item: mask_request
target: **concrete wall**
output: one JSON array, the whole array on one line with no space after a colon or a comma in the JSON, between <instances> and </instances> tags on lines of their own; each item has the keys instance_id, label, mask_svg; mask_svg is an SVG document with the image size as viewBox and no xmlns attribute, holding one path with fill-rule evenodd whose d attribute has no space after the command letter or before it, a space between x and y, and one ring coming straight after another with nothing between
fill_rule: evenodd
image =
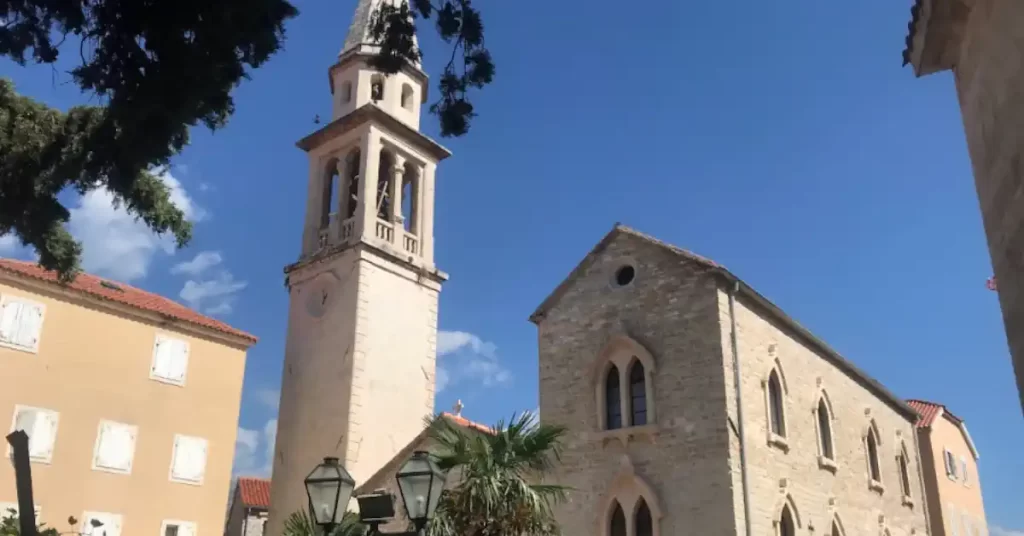
<instances>
[{"instance_id":1,"label":"concrete wall","mask_svg":"<svg viewBox=\"0 0 1024 536\"><path fill-rule=\"evenodd\" d=\"M936 419L930 428L920 430L922 458L926 473L930 473L925 485L928 491L930 524L933 536L944 536L958 534L987 535L988 530L984 507L977 463L960 428L943 416ZM953 454L958 465L956 479L948 477L943 456L946 449ZM963 478L962 462L966 462L967 479ZM969 526L970 532L964 529Z\"/></svg>"},{"instance_id":2,"label":"concrete wall","mask_svg":"<svg viewBox=\"0 0 1024 536\"><path fill-rule=\"evenodd\" d=\"M893 536L910 534L913 528L921 535L927 526L924 514L923 491L913 423L850 376L831 364L817 350L771 319L761 309L744 299L736 300L737 334L741 373L743 409L749 473L752 533L772 534L784 502L788 502L795 515L799 534L811 528L829 535L833 520L839 518L844 534L880 534L887 527ZM767 406L764 383L773 367L782 371L788 449L769 443ZM832 470L819 464L819 444L815 409L823 392L832 411L832 433L836 468ZM719 314L722 327L722 346L730 350L722 356L729 395L734 389L727 292L719 290ZM882 490L870 489L865 435L872 419L877 427ZM730 456L736 503L735 521L738 532L743 529L743 506L738 439L732 434ZM904 504L896 458L904 447L909 459L911 504ZM736 419L734 396L728 396L729 418Z\"/></svg>"},{"instance_id":3,"label":"concrete wall","mask_svg":"<svg viewBox=\"0 0 1024 536\"><path fill-rule=\"evenodd\" d=\"M1024 108L1024 3L1014 0L974 0L963 31L958 61L954 70L960 105L992 262L998 285L999 297L1022 404L1024 409L1024 328L1024 249Z\"/></svg>"},{"instance_id":4,"label":"concrete wall","mask_svg":"<svg viewBox=\"0 0 1024 536\"><path fill-rule=\"evenodd\" d=\"M245 364L245 350L166 325L158 326L118 312L109 305L69 295L36 283L22 284L10 279L0 283L0 295L22 297L46 306L38 354L0 347L0 413L11 428L16 404L59 411L59 419L51 462L31 464L36 503L42 507L42 521L63 531L69 515L82 519L85 510L122 515L122 534L157 534L164 519L194 522L201 533L217 533L223 531ZM131 474L117 474L91 469L100 419L138 426ZM186 380L182 387L150 379L155 337L160 333L187 341L190 347ZM172 482L169 477L175 433L207 439L208 455L204 479L201 485ZM0 502L16 502L13 468L8 462L0 464Z\"/></svg>"}]
</instances>

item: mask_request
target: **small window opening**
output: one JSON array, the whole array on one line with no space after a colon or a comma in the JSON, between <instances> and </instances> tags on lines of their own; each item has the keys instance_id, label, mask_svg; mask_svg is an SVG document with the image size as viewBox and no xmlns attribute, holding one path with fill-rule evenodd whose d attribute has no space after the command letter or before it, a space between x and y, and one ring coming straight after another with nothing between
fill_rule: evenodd
<instances>
[{"instance_id":1,"label":"small window opening","mask_svg":"<svg viewBox=\"0 0 1024 536\"><path fill-rule=\"evenodd\" d=\"M771 432L778 436L782 437L786 437L786 429L784 415L783 399L781 382L776 370L772 370L768 382L769 406L770 418Z\"/></svg>"},{"instance_id":2,"label":"small window opening","mask_svg":"<svg viewBox=\"0 0 1024 536\"><path fill-rule=\"evenodd\" d=\"M902 492L904 496L909 497L911 494L911 490L907 455L905 451L902 451L898 459L901 482Z\"/></svg>"},{"instance_id":3,"label":"small window opening","mask_svg":"<svg viewBox=\"0 0 1024 536\"><path fill-rule=\"evenodd\" d=\"M631 425L636 426L641 426L647 424L647 405L644 367L640 361L636 359L630 368L629 375L630 385Z\"/></svg>"},{"instance_id":4,"label":"small window opening","mask_svg":"<svg viewBox=\"0 0 1024 536\"><path fill-rule=\"evenodd\" d=\"M653 520L650 510L645 501L641 499L636 515L635 522L636 529L635 534L637 536L653 536Z\"/></svg>"},{"instance_id":5,"label":"small window opening","mask_svg":"<svg viewBox=\"0 0 1024 536\"><path fill-rule=\"evenodd\" d=\"M384 100L385 83L383 75L374 75L371 80L371 98L374 102Z\"/></svg>"},{"instance_id":6,"label":"small window opening","mask_svg":"<svg viewBox=\"0 0 1024 536\"><path fill-rule=\"evenodd\" d=\"M342 103L349 103L352 98L352 85L350 81L344 81L342 88Z\"/></svg>"},{"instance_id":7,"label":"small window opening","mask_svg":"<svg viewBox=\"0 0 1024 536\"><path fill-rule=\"evenodd\" d=\"M832 444L831 421L827 406L824 399L820 399L818 405L817 414L819 427L821 451L821 455L828 460L834 460L833 446Z\"/></svg>"},{"instance_id":8,"label":"small window opening","mask_svg":"<svg viewBox=\"0 0 1024 536\"><path fill-rule=\"evenodd\" d=\"M608 370L605 382L606 428L610 430L618 429L622 427L621 393L620 385L619 370L614 365Z\"/></svg>"},{"instance_id":9,"label":"small window opening","mask_svg":"<svg viewBox=\"0 0 1024 536\"><path fill-rule=\"evenodd\" d=\"M408 110L413 110L413 90L411 86L407 83L403 85L401 97L401 106Z\"/></svg>"},{"instance_id":10,"label":"small window opening","mask_svg":"<svg viewBox=\"0 0 1024 536\"><path fill-rule=\"evenodd\" d=\"M340 178L338 174L337 162L331 159L325 172L322 196L322 202L320 222L320 228L325 228L329 226L332 216L336 217L337 203L335 203L335 195L338 195Z\"/></svg>"},{"instance_id":11,"label":"small window opening","mask_svg":"<svg viewBox=\"0 0 1024 536\"><path fill-rule=\"evenodd\" d=\"M783 509L779 525L779 536L795 536L795 524L792 513L790 510L788 503Z\"/></svg>"},{"instance_id":12,"label":"small window opening","mask_svg":"<svg viewBox=\"0 0 1024 536\"><path fill-rule=\"evenodd\" d=\"M626 519L621 505L616 500L610 523L610 528L609 532L610 536L627 536Z\"/></svg>"},{"instance_id":13,"label":"small window opening","mask_svg":"<svg viewBox=\"0 0 1024 536\"><path fill-rule=\"evenodd\" d=\"M618 269L615 274L615 283L619 286L625 286L631 283L635 277L635 268L630 265L625 265Z\"/></svg>"},{"instance_id":14,"label":"small window opening","mask_svg":"<svg viewBox=\"0 0 1024 536\"><path fill-rule=\"evenodd\" d=\"M881 481L880 474L880 470L878 457L877 440L873 430L870 430L867 439L867 452L869 460L869 465L870 477L872 481L879 482Z\"/></svg>"}]
</instances>

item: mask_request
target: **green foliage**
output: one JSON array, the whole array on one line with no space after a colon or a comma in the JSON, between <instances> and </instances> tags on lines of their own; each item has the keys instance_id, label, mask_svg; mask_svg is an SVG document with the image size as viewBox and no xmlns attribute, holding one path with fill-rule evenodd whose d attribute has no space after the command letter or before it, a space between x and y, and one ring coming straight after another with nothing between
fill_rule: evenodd
<instances>
[{"instance_id":1,"label":"green foliage","mask_svg":"<svg viewBox=\"0 0 1024 536\"><path fill-rule=\"evenodd\" d=\"M191 229L182 212L169 201L168 189L151 171L163 167L188 143L188 129L201 122L212 130L223 126L235 109L230 91L282 47L285 21L298 13L287 0L179 0L172 2L125 2L114 0L3 0L0 7L0 53L18 62L55 63L61 52L71 52L82 62L69 73L81 90L93 94L102 105L74 107L65 114L16 93L12 82L0 79L0 213L0 235L11 233L40 253L40 264L70 279L77 270L82 247L63 228L70 214L56 196L67 188L82 193L105 186L124 207L156 231L173 233L180 247L189 240ZM79 42L69 51L60 47L70 35Z\"/></svg>"},{"instance_id":2,"label":"green foliage","mask_svg":"<svg viewBox=\"0 0 1024 536\"><path fill-rule=\"evenodd\" d=\"M298 511L293 513L285 520L284 529L282 536L321 536L321 529L315 524L313 519L304 511ZM333 531L330 536L364 536L369 528L360 522L358 514L349 511L344 514L342 521Z\"/></svg>"},{"instance_id":3,"label":"green foliage","mask_svg":"<svg viewBox=\"0 0 1024 536\"><path fill-rule=\"evenodd\" d=\"M440 0L439 5L427 0L411 0L412 8L406 2L398 5L384 3L374 17L371 29L372 36L381 46L381 52L370 61L374 68L390 74L397 73L407 61L415 62L421 60L421 54L414 41L417 17L426 20L434 19L439 36L452 46L452 54L439 79L440 98L429 107L431 112L439 117L442 136L461 136L468 132L471 119L476 115L467 94L470 89L479 89L492 82L496 69L484 42L484 29L480 13L472 5L470 0Z\"/></svg>"},{"instance_id":4,"label":"green foliage","mask_svg":"<svg viewBox=\"0 0 1024 536\"><path fill-rule=\"evenodd\" d=\"M9 509L5 512L0 512L0 536L21 536L18 512L13 509ZM37 532L38 536L59 536L59 532L55 529L46 527L45 523L41 523L37 525Z\"/></svg>"},{"instance_id":5,"label":"green foliage","mask_svg":"<svg viewBox=\"0 0 1024 536\"><path fill-rule=\"evenodd\" d=\"M568 488L543 482L559 460L562 439L567 431L564 427L540 424L531 413L513 416L509 423L499 422L494 428L494 435L468 431L444 418L433 419L430 435L436 443L435 459L441 468L452 471L459 479L453 487L444 491L433 520L428 528L428 536L553 536L561 533L550 507L566 499Z\"/></svg>"}]
</instances>

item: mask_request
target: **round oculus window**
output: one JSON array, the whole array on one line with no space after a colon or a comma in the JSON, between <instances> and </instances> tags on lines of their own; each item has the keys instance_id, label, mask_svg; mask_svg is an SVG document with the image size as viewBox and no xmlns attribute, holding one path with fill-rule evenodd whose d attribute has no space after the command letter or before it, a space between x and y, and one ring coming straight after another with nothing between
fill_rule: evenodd
<instances>
[{"instance_id":1,"label":"round oculus window","mask_svg":"<svg viewBox=\"0 0 1024 536\"><path fill-rule=\"evenodd\" d=\"M631 265L624 265L616 270L614 277L614 283L620 287L628 285L635 279L635 268Z\"/></svg>"}]
</instances>

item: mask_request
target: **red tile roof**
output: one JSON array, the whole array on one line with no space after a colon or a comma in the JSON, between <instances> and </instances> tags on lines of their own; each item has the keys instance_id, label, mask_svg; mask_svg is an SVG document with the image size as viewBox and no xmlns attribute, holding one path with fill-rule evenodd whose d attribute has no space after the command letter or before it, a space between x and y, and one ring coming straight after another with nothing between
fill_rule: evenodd
<instances>
[{"instance_id":1,"label":"red tile roof","mask_svg":"<svg viewBox=\"0 0 1024 536\"><path fill-rule=\"evenodd\" d=\"M255 336L232 327L224 322L205 316L187 307L167 298L121 283L81 272L66 288L94 297L132 307L149 312L167 316L181 321L242 338L254 344L257 340ZM56 273L42 268L36 263L0 258L0 270L20 276L58 284Z\"/></svg>"},{"instance_id":2,"label":"red tile roof","mask_svg":"<svg viewBox=\"0 0 1024 536\"><path fill-rule=\"evenodd\" d=\"M944 414L958 425L962 423L962 420L950 412L944 405L921 400L909 399L906 403L921 416L915 425L919 428L926 428L930 427L938 416Z\"/></svg>"},{"instance_id":3,"label":"red tile roof","mask_svg":"<svg viewBox=\"0 0 1024 536\"><path fill-rule=\"evenodd\" d=\"M268 479L249 477L239 477L237 483L241 500L244 506L269 509L270 501L270 491L271 481Z\"/></svg>"},{"instance_id":4,"label":"red tile roof","mask_svg":"<svg viewBox=\"0 0 1024 536\"><path fill-rule=\"evenodd\" d=\"M489 434L495 434L494 430L490 427L467 419L461 416L447 412L443 412L442 415L449 420L463 427Z\"/></svg>"}]
</instances>

